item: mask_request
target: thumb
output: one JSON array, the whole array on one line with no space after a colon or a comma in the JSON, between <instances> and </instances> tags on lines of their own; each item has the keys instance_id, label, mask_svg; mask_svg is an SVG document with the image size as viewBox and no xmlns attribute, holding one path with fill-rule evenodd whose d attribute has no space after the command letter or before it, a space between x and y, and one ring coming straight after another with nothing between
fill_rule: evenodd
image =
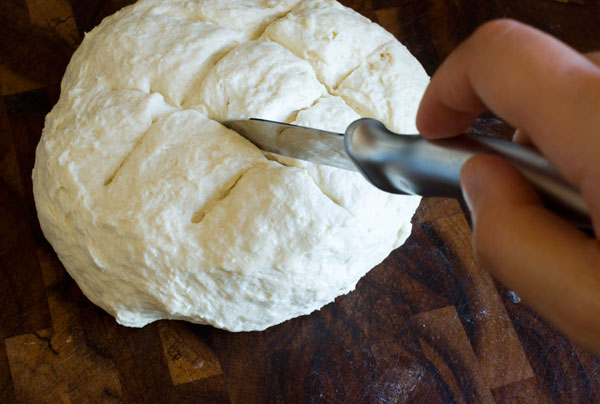
<instances>
[{"instance_id":1,"label":"thumb","mask_svg":"<svg viewBox=\"0 0 600 404\"><path fill-rule=\"evenodd\" d=\"M481 155L473 158L464 165L461 172L463 192L473 215L473 244L476 255L481 265L499 280L514 290L530 305L564 332L571 339L596 354L600 354L600 249L598 243L544 208L533 188L516 169L496 156Z\"/></svg>"}]
</instances>

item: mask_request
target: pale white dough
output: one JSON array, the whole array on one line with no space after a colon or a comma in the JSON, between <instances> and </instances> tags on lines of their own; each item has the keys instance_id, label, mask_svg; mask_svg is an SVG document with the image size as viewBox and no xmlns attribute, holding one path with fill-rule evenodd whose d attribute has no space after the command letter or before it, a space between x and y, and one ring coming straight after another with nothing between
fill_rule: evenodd
<instances>
[{"instance_id":1,"label":"pale white dough","mask_svg":"<svg viewBox=\"0 0 600 404\"><path fill-rule=\"evenodd\" d=\"M287 13L299 0L229 0L225 1L213 0L173 0L169 1L159 0L144 0L135 4L136 12L167 16L179 20L201 20L224 26L242 33L249 39L256 39L264 30L269 23Z\"/></svg>"},{"instance_id":2,"label":"pale white dough","mask_svg":"<svg viewBox=\"0 0 600 404\"><path fill-rule=\"evenodd\" d=\"M206 109L209 118L221 121L234 118L258 117L284 122L288 116L298 110L308 107L327 91L317 79L309 63L297 57L277 43L261 41L250 41L241 45L222 58L207 75L196 94L192 96L189 105L203 105Z\"/></svg>"},{"instance_id":3,"label":"pale white dough","mask_svg":"<svg viewBox=\"0 0 600 404\"><path fill-rule=\"evenodd\" d=\"M244 35L228 28L201 21L178 20L160 15L151 14L143 17L132 13L123 13L122 18L114 20L106 27L101 26L86 36L87 46L81 46L71 64L74 68L69 69L68 83L76 83L85 88L94 87L98 81L102 81L102 86L111 89L137 89L146 92L158 92L171 102L179 106L192 87L199 85L211 66L229 51L244 41Z\"/></svg>"},{"instance_id":4,"label":"pale white dough","mask_svg":"<svg viewBox=\"0 0 600 404\"><path fill-rule=\"evenodd\" d=\"M266 28L263 38L281 43L297 55L309 61L313 66L318 77L330 90L335 88L340 81L363 61L363 59L384 43L395 40L393 36L378 25L359 14L333 0L303 0L285 17L275 21Z\"/></svg>"},{"instance_id":5,"label":"pale white dough","mask_svg":"<svg viewBox=\"0 0 600 404\"><path fill-rule=\"evenodd\" d=\"M320 129L334 132L343 133L348 125L361 117L339 97L327 95L319 99L315 104L308 108L304 109L298 111L294 119L291 123L302 126L313 127Z\"/></svg>"},{"instance_id":6,"label":"pale white dough","mask_svg":"<svg viewBox=\"0 0 600 404\"><path fill-rule=\"evenodd\" d=\"M37 151L33 177L35 203L42 230L66 268L88 298L114 316L121 325L140 327L158 319L182 319L235 331L258 330L313 311L353 289L361 277L407 239L420 198L392 195L377 190L357 173L263 153L244 138L217 122L228 118L259 117L340 132L361 114L381 119L399 131L411 132L418 98L427 84L427 77L413 57L383 29L333 1L259 1L143 0L109 17L87 35L68 66L61 88L61 99L48 115ZM335 29L335 40L327 46L317 37Z\"/></svg>"},{"instance_id":7,"label":"pale white dough","mask_svg":"<svg viewBox=\"0 0 600 404\"><path fill-rule=\"evenodd\" d=\"M341 82L335 92L343 98L356 111L364 117L373 117L379 119L390 129L397 132L408 134L417 134L415 118L420 100L430 79L419 63L404 46L396 41L387 43L374 51L363 63Z\"/></svg>"}]
</instances>

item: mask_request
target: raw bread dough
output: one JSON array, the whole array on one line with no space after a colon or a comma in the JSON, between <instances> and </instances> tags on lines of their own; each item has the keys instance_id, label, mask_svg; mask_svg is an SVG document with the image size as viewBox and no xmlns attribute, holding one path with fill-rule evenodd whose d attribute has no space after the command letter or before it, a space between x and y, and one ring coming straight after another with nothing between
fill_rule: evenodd
<instances>
[{"instance_id":1,"label":"raw bread dough","mask_svg":"<svg viewBox=\"0 0 600 404\"><path fill-rule=\"evenodd\" d=\"M317 309L353 289L361 277L407 239L419 198L393 195L377 190L356 173L267 154L217 121L254 116L339 131L361 115L382 119L395 131L412 132L416 106L429 79L418 63L389 33L348 8L328 0L295 1L239 0L226 2L179 0L143 0L107 18L86 36L70 63L62 83L60 100L47 117L33 172L34 195L42 230L70 274L89 298L114 316L120 324L139 327L161 318L182 319L235 331L259 330Z\"/></svg>"},{"instance_id":2,"label":"raw bread dough","mask_svg":"<svg viewBox=\"0 0 600 404\"><path fill-rule=\"evenodd\" d=\"M393 41L383 45L366 58L365 62L358 67L343 80L336 89L335 93L340 96L356 111L363 116L376 116L388 127L401 133L410 134L417 133L415 118L420 100L423 94L423 90L429 82L429 78L423 74L423 69L419 63L400 43Z\"/></svg>"},{"instance_id":3,"label":"raw bread dough","mask_svg":"<svg viewBox=\"0 0 600 404\"><path fill-rule=\"evenodd\" d=\"M312 64L319 78L329 89L333 89L341 80L364 61L376 48L389 41L397 42L393 36L381 27L359 14L333 0L303 0L287 16L275 21L268 26L262 38L278 42L285 46L298 56L307 60Z\"/></svg>"}]
</instances>

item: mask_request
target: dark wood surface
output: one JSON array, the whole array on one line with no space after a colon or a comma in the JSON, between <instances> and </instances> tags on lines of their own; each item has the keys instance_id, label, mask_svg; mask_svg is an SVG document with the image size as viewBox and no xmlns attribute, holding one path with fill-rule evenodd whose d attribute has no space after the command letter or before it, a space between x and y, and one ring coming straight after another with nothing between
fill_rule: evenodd
<instances>
[{"instance_id":1,"label":"dark wood surface","mask_svg":"<svg viewBox=\"0 0 600 404\"><path fill-rule=\"evenodd\" d=\"M230 333L209 327L164 320L137 330L116 325L114 319L90 303L70 278L41 234L33 203L30 174L45 115L57 100L61 75L83 34L129 1L83 0L3 0L0 9L0 268L0 403L304 403L600 403L600 362L572 344L503 286L495 282L474 260L470 244L470 230L464 209L454 200L425 199L414 220L414 231L408 242L361 280L356 290L319 311L258 333ZM582 51L600 50L600 6L598 1L502 0L349 0L343 2L380 23L403 41L431 74L454 47L484 21L497 17L515 17L550 32ZM511 129L489 114L476 124L478 130L506 136Z\"/></svg>"}]
</instances>

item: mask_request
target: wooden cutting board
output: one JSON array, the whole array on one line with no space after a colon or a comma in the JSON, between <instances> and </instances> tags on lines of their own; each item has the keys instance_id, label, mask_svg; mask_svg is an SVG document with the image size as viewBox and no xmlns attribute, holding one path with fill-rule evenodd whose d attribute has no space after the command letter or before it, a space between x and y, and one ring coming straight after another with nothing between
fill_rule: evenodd
<instances>
[{"instance_id":1,"label":"wooden cutting board","mask_svg":"<svg viewBox=\"0 0 600 404\"><path fill-rule=\"evenodd\" d=\"M0 12L0 205L0 403L268 403L399 403L410 402L421 403L600 403L600 361L575 346L481 268L471 254L469 225L463 208L455 200L426 199L418 210L411 239L360 281L356 290L309 316L295 319L261 332L233 334L210 327L163 320L141 329L124 328L88 301L68 275L40 231L33 202L30 175L44 117L58 98L59 83L69 58L85 32L128 2L119 0L4 0ZM515 17L551 32L584 52L600 48L600 4L596 1L505 0L487 1L442 0L349 0L343 2L375 20L399 37L432 74L449 52L484 20L502 16ZM475 128L500 135L507 135L511 129L490 116L480 119Z\"/></svg>"}]
</instances>

